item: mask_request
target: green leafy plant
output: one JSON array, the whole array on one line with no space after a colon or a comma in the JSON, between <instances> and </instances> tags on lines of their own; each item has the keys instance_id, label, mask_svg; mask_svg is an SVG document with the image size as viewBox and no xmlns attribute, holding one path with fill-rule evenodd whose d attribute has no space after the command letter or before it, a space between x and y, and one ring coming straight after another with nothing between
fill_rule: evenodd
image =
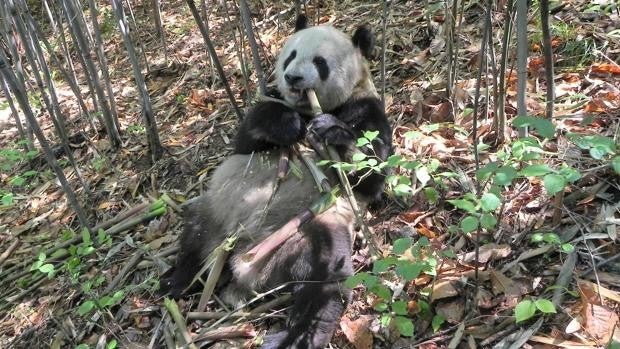
<instances>
[{"instance_id":1,"label":"green leafy plant","mask_svg":"<svg viewBox=\"0 0 620 349\"><path fill-rule=\"evenodd\" d=\"M30 271L36 271L47 275L47 277L51 279L55 274L56 273L55 266L51 263L46 263L47 259L47 257L45 253L40 253L37 258L37 259L31 266Z\"/></svg>"},{"instance_id":2,"label":"green leafy plant","mask_svg":"<svg viewBox=\"0 0 620 349\"><path fill-rule=\"evenodd\" d=\"M28 141L20 141L8 147L0 149L0 170L7 172L11 171L16 165L22 161L29 161L35 157L40 153L36 150L26 151L20 147Z\"/></svg>"},{"instance_id":3,"label":"green leafy plant","mask_svg":"<svg viewBox=\"0 0 620 349\"><path fill-rule=\"evenodd\" d=\"M414 243L411 238L402 238L395 241L391 253L387 257L379 259L373 263L372 271L358 273L348 278L345 283L348 287L352 288L363 285L368 293L375 299L374 309L381 313L380 321L383 327L394 326L402 336L411 337L414 333L414 326L410 316L411 312L408 306L407 294L395 293L396 285L408 283L423 274L436 275L437 255L430 245L430 241L424 236ZM434 317L432 321L435 329L439 328L444 320L440 317ZM430 312L429 306L422 312L427 316Z\"/></svg>"},{"instance_id":4,"label":"green leafy plant","mask_svg":"<svg viewBox=\"0 0 620 349\"><path fill-rule=\"evenodd\" d=\"M119 303L123 300L125 296L125 292L121 290L115 292L111 295L106 295L100 298L90 299L83 302L78 308L78 314L82 316L86 316L96 309L101 310L105 310Z\"/></svg>"},{"instance_id":5,"label":"green leafy plant","mask_svg":"<svg viewBox=\"0 0 620 349\"><path fill-rule=\"evenodd\" d=\"M545 313L556 313L556 309L552 302L546 299L541 298L533 300L527 299L523 300L517 304L514 311L515 315L516 322L519 323L525 321L534 317L537 312Z\"/></svg>"},{"instance_id":6,"label":"green leafy plant","mask_svg":"<svg viewBox=\"0 0 620 349\"><path fill-rule=\"evenodd\" d=\"M542 233L538 232L531 235L531 242L539 245L544 244L550 244L559 247L562 252L570 253L574 251L574 246L569 243L563 243L558 235L554 233L550 232Z\"/></svg>"}]
</instances>

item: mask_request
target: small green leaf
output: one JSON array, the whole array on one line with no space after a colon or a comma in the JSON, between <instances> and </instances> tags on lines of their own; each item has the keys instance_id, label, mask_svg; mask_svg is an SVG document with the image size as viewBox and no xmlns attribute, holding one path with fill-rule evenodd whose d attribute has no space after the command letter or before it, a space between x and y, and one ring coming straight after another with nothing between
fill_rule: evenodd
<instances>
[{"instance_id":1,"label":"small green leaf","mask_svg":"<svg viewBox=\"0 0 620 349\"><path fill-rule=\"evenodd\" d=\"M439 194L435 188L431 187L428 187L424 188L424 193L428 201L429 201L432 203L437 203L437 202L439 198Z\"/></svg>"},{"instance_id":2,"label":"small green leaf","mask_svg":"<svg viewBox=\"0 0 620 349\"><path fill-rule=\"evenodd\" d=\"M82 343L78 345L74 348L77 349L88 349L90 348L89 345Z\"/></svg>"},{"instance_id":3,"label":"small green leaf","mask_svg":"<svg viewBox=\"0 0 620 349\"><path fill-rule=\"evenodd\" d=\"M406 184L397 184L393 189L395 195L400 196L408 196L412 194L413 192L411 186Z\"/></svg>"},{"instance_id":4,"label":"small green leaf","mask_svg":"<svg viewBox=\"0 0 620 349\"><path fill-rule=\"evenodd\" d=\"M379 135L379 131L365 131L363 134L365 138L366 138L371 141L375 139Z\"/></svg>"},{"instance_id":5,"label":"small green leaf","mask_svg":"<svg viewBox=\"0 0 620 349\"><path fill-rule=\"evenodd\" d=\"M552 302L546 299L538 299L534 302L536 306L541 312L546 313L556 313L556 311L555 307Z\"/></svg>"},{"instance_id":6,"label":"small green leaf","mask_svg":"<svg viewBox=\"0 0 620 349\"><path fill-rule=\"evenodd\" d=\"M517 323L528 320L534 316L536 309L536 305L530 300L523 300L516 305L515 310L515 317Z\"/></svg>"},{"instance_id":7,"label":"small green leaf","mask_svg":"<svg viewBox=\"0 0 620 349\"><path fill-rule=\"evenodd\" d=\"M390 260L386 259L379 259L381 260L377 260L373 263L373 267L372 270L373 274L379 274L387 271L392 264Z\"/></svg>"},{"instance_id":8,"label":"small green leaf","mask_svg":"<svg viewBox=\"0 0 620 349\"><path fill-rule=\"evenodd\" d=\"M620 175L620 156L615 156L611 161L611 165L615 172Z\"/></svg>"},{"instance_id":9,"label":"small green leaf","mask_svg":"<svg viewBox=\"0 0 620 349\"><path fill-rule=\"evenodd\" d=\"M362 147L368 144L370 144L370 141L368 139L364 138L358 138L356 145L357 148Z\"/></svg>"},{"instance_id":10,"label":"small green leaf","mask_svg":"<svg viewBox=\"0 0 620 349\"><path fill-rule=\"evenodd\" d=\"M384 313L380 318L380 322L381 326L386 327L388 327L391 322L392 319L389 313Z\"/></svg>"},{"instance_id":11,"label":"small green leaf","mask_svg":"<svg viewBox=\"0 0 620 349\"><path fill-rule=\"evenodd\" d=\"M407 306L407 302L403 301L396 301L392 303L392 309L396 315L407 315L408 313Z\"/></svg>"},{"instance_id":12,"label":"small green leaf","mask_svg":"<svg viewBox=\"0 0 620 349\"><path fill-rule=\"evenodd\" d=\"M531 237L531 242L534 243L539 243L543 241L543 234L541 233L534 233Z\"/></svg>"},{"instance_id":13,"label":"small green leaf","mask_svg":"<svg viewBox=\"0 0 620 349\"><path fill-rule=\"evenodd\" d=\"M501 205L501 201L500 200L495 194L488 192L483 194L480 201L482 209L485 211L489 212L494 211Z\"/></svg>"},{"instance_id":14,"label":"small green leaf","mask_svg":"<svg viewBox=\"0 0 620 349\"><path fill-rule=\"evenodd\" d=\"M38 270L43 273L46 274L50 273L54 271L54 265L49 263L45 264L44 264L39 267Z\"/></svg>"},{"instance_id":15,"label":"small green leaf","mask_svg":"<svg viewBox=\"0 0 620 349\"><path fill-rule=\"evenodd\" d=\"M495 216L491 214L487 213L484 213L480 218L480 223L483 228L488 229L492 229L496 226L497 222L497 220Z\"/></svg>"},{"instance_id":16,"label":"small green leaf","mask_svg":"<svg viewBox=\"0 0 620 349\"><path fill-rule=\"evenodd\" d=\"M554 174L549 174L543 177L543 182L544 186L549 195L554 195L559 192L564 190L565 184L566 186L566 181L564 177L560 175Z\"/></svg>"},{"instance_id":17,"label":"small green leaf","mask_svg":"<svg viewBox=\"0 0 620 349\"><path fill-rule=\"evenodd\" d=\"M385 300L387 300L391 299L392 295L392 293L390 289L385 286L381 284L377 284L373 287L372 287L370 291L379 297Z\"/></svg>"},{"instance_id":18,"label":"small green leaf","mask_svg":"<svg viewBox=\"0 0 620 349\"><path fill-rule=\"evenodd\" d=\"M361 283L363 279L360 274L356 274L348 277L345 281L345 286L349 288L354 288Z\"/></svg>"},{"instance_id":19,"label":"small green leaf","mask_svg":"<svg viewBox=\"0 0 620 349\"><path fill-rule=\"evenodd\" d=\"M475 213L476 211L475 204L472 202L468 200L464 199L456 199L454 200L446 200L450 203L456 207L469 213Z\"/></svg>"},{"instance_id":20,"label":"small green leaf","mask_svg":"<svg viewBox=\"0 0 620 349\"><path fill-rule=\"evenodd\" d=\"M363 153L359 152L356 153L352 155L352 161L357 162L361 161L367 158L367 155Z\"/></svg>"},{"instance_id":21,"label":"small green leaf","mask_svg":"<svg viewBox=\"0 0 620 349\"><path fill-rule=\"evenodd\" d=\"M553 138L555 131L555 127L552 122L547 119L538 118L529 116L519 116L512 120L515 127L519 127L530 126L534 129L543 137L548 138Z\"/></svg>"},{"instance_id":22,"label":"small green leaf","mask_svg":"<svg viewBox=\"0 0 620 349\"><path fill-rule=\"evenodd\" d=\"M14 186L22 186L25 184L25 180L23 177L19 176L15 176L9 181L9 185L10 184Z\"/></svg>"},{"instance_id":23,"label":"small green leaf","mask_svg":"<svg viewBox=\"0 0 620 349\"><path fill-rule=\"evenodd\" d=\"M413 280L418 277L424 268L424 265L421 263L415 263L407 261L402 263L401 263L396 267L395 271L397 275L401 277L407 281Z\"/></svg>"},{"instance_id":24,"label":"small green leaf","mask_svg":"<svg viewBox=\"0 0 620 349\"><path fill-rule=\"evenodd\" d=\"M496 170L496 175L495 173L494 181L496 185L503 186L511 184L513 179L517 176L517 172L513 167L509 166L502 166Z\"/></svg>"},{"instance_id":25,"label":"small green leaf","mask_svg":"<svg viewBox=\"0 0 620 349\"><path fill-rule=\"evenodd\" d=\"M411 247L412 243L412 239L410 238L401 238L394 241L393 246L393 252L396 254L403 254L407 249Z\"/></svg>"},{"instance_id":26,"label":"small green leaf","mask_svg":"<svg viewBox=\"0 0 620 349\"><path fill-rule=\"evenodd\" d=\"M117 341L116 339L112 339L109 343L106 344L106 349L116 349L118 344L117 345Z\"/></svg>"},{"instance_id":27,"label":"small green leaf","mask_svg":"<svg viewBox=\"0 0 620 349\"><path fill-rule=\"evenodd\" d=\"M476 172L476 178L480 181L486 180L492 174L497 170L499 166L496 162L492 162L487 164Z\"/></svg>"},{"instance_id":28,"label":"small green leaf","mask_svg":"<svg viewBox=\"0 0 620 349\"><path fill-rule=\"evenodd\" d=\"M396 155L392 155L387 159L387 163L389 167L395 167L399 165L403 160L403 156L399 155L394 154Z\"/></svg>"},{"instance_id":29,"label":"small green leaf","mask_svg":"<svg viewBox=\"0 0 620 349\"><path fill-rule=\"evenodd\" d=\"M591 147L589 151L591 157L597 160L602 160L607 153L607 151L605 148L601 147Z\"/></svg>"},{"instance_id":30,"label":"small green leaf","mask_svg":"<svg viewBox=\"0 0 620 349\"><path fill-rule=\"evenodd\" d=\"M10 206L13 202L13 194L11 193L6 193L8 194L4 194L0 200L3 206Z\"/></svg>"},{"instance_id":31,"label":"small green leaf","mask_svg":"<svg viewBox=\"0 0 620 349\"><path fill-rule=\"evenodd\" d=\"M561 239L559 237L556 233L548 232L550 233L544 233L543 236L543 241L550 244L556 244L556 245L561 243Z\"/></svg>"},{"instance_id":32,"label":"small green leaf","mask_svg":"<svg viewBox=\"0 0 620 349\"><path fill-rule=\"evenodd\" d=\"M580 179L581 177L581 173L577 170L571 167L565 166L564 166L559 170L559 174L563 176L565 178L567 182L572 183Z\"/></svg>"},{"instance_id":33,"label":"small green leaf","mask_svg":"<svg viewBox=\"0 0 620 349\"><path fill-rule=\"evenodd\" d=\"M563 252L568 253L572 253L575 249L573 245L569 243L563 243L565 244L561 244L561 248Z\"/></svg>"},{"instance_id":34,"label":"small green leaf","mask_svg":"<svg viewBox=\"0 0 620 349\"><path fill-rule=\"evenodd\" d=\"M414 326L411 320L405 317L401 316L397 316L393 319L395 325L399 332L401 336L410 337L414 336L413 335L414 330Z\"/></svg>"},{"instance_id":35,"label":"small green leaf","mask_svg":"<svg viewBox=\"0 0 620 349\"><path fill-rule=\"evenodd\" d=\"M82 237L82 242L86 245L91 245L92 243L92 242L89 230L85 228L83 228L81 233Z\"/></svg>"},{"instance_id":36,"label":"small green leaf","mask_svg":"<svg viewBox=\"0 0 620 349\"><path fill-rule=\"evenodd\" d=\"M542 176L552 172L554 171L547 165L545 164L535 164L526 167L520 171L519 170L519 175L529 177Z\"/></svg>"},{"instance_id":37,"label":"small green leaf","mask_svg":"<svg viewBox=\"0 0 620 349\"><path fill-rule=\"evenodd\" d=\"M388 309L388 305L384 302L379 302L373 307L375 311L383 312L387 310Z\"/></svg>"},{"instance_id":38,"label":"small green leaf","mask_svg":"<svg viewBox=\"0 0 620 349\"><path fill-rule=\"evenodd\" d=\"M441 326L445 321L445 317L444 316L440 314L437 314L433 316L432 321L432 327L434 332L437 332Z\"/></svg>"},{"instance_id":39,"label":"small green leaf","mask_svg":"<svg viewBox=\"0 0 620 349\"><path fill-rule=\"evenodd\" d=\"M81 304L78 309L78 314L82 316L83 316L91 312L95 307L95 302L91 300L90 300Z\"/></svg>"},{"instance_id":40,"label":"small green leaf","mask_svg":"<svg viewBox=\"0 0 620 349\"><path fill-rule=\"evenodd\" d=\"M467 216L461 221L460 226L462 230L466 233L474 231L478 228L479 222L479 221L476 217L472 216Z\"/></svg>"}]
</instances>

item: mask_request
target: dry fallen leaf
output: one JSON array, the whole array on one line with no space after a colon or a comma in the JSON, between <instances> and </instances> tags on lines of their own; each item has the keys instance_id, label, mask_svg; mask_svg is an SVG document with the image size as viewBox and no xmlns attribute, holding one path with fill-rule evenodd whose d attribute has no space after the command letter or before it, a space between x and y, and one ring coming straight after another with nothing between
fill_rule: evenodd
<instances>
[{"instance_id":1,"label":"dry fallen leaf","mask_svg":"<svg viewBox=\"0 0 620 349\"><path fill-rule=\"evenodd\" d=\"M441 299L452 297L459 295L459 292L455 286L456 281L452 280L448 280L442 279L444 280L439 280L435 283L433 287L432 292L431 302Z\"/></svg>"},{"instance_id":2,"label":"dry fallen leaf","mask_svg":"<svg viewBox=\"0 0 620 349\"><path fill-rule=\"evenodd\" d=\"M608 343L614 333L614 329L618 322L619 321L618 314L602 306L590 303L586 303L582 310L581 314L584 319L584 323L583 325L584 329L588 334L597 339L602 343Z\"/></svg>"},{"instance_id":3,"label":"dry fallen leaf","mask_svg":"<svg viewBox=\"0 0 620 349\"><path fill-rule=\"evenodd\" d=\"M611 74L612 75L620 74L620 65L613 63L615 64L609 63L596 63L592 65L591 69L592 73L603 75Z\"/></svg>"},{"instance_id":4,"label":"dry fallen leaf","mask_svg":"<svg viewBox=\"0 0 620 349\"><path fill-rule=\"evenodd\" d=\"M464 298L456 298L454 301L438 303L435 307L436 313L439 315L443 315L447 322L453 324L459 323L463 319L465 308L465 302Z\"/></svg>"},{"instance_id":5,"label":"dry fallen leaf","mask_svg":"<svg viewBox=\"0 0 620 349\"><path fill-rule=\"evenodd\" d=\"M364 315L355 320L349 320L345 315L340 322L340 326L348 341L352 344L355 349L371 349L373 344L373 336L369 328L370 323L372 320L372 316Z\"/></svg>"}]
</instances>

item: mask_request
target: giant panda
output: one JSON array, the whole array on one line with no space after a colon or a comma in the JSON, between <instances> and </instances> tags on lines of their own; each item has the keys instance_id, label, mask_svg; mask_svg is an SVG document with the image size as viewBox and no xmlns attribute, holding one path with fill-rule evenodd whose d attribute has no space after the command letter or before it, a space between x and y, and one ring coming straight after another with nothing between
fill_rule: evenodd
<instances>
[{"instance_id":1,"label":"giant panda","mask_svg":"<svg viewBox=\"0 0 620 349\"><path fill-rule=\"evenodd\" d=\"M342 282L353 273L351 256L354 215L347 199L339 198L334 206L303 225L277 249L259 263L247 267L242 258L245 253L317 200L321 195L309 170L297 159L291 159L300 173L289 173L275 187L280 151L304 140L307 132L311 132L336 149L345 161L350 160L357 139L365 131L379 131L379 136L373 141L374 155L385 161L391 150L391 128L373 84L366 60L372 52L374 37L367 26L360 26L351 38L329 25L309 27L303 15L297 19L294 34L288 39L279 53L275 69L277 91L287 104L271 101L262 102L250 109L239 128L234 151L213 173L206 192L185 208L184 229L180 238L180 249L175 266L161 282L162 289L176 298L180 297L213 249L231 232L238 233L238 239L230 255L227 266L232 275L230 283L223 293L241 295L253 291L265 291L287 282L294 299L285 328L264 338L262 348L323 348L329 341L350 298L350 292ZM347 173L358 201L368 203L380 197L384 184L384 175L377 173ZM309 107L304 91L313 88L325 113L313 118L297 111ZM325 169L334 184L339 182L331 169ZM321 160L310 150L308 154L315 161Z\"/></svg>"}]
</instances>

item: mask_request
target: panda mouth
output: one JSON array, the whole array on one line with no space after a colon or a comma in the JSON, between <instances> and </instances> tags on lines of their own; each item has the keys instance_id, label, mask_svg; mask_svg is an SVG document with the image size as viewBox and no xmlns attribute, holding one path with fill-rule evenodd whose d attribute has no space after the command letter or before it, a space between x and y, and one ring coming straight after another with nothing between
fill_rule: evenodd
<instances>
[{"instance_id":1,"label":"panda mouth","mask_svg":"<svg viewBox=\"0 0 620 349\"><path fill-rule=\"evenodd\" d=\"M305 93L305 89L301 89L290 87L289 89L289 93L291 97L297 101L296 105L297 104L301 104L307 101L307 97Z\"/></svg>"}]
</instances>

